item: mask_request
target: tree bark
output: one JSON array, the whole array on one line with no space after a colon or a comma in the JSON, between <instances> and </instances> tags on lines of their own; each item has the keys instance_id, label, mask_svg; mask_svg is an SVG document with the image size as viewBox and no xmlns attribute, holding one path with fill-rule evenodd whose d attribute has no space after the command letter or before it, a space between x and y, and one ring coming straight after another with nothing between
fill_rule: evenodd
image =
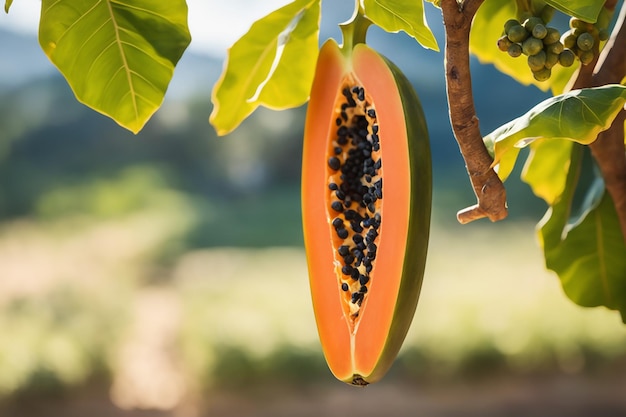
<instances>
[{"instance_id":1,"label":"tree bark","mask_svg":"<svg viewBox=\"0 0 626 417\"><path fill-rule=\"evenodd\" d=\"M472 20L483 0L467 0L460 2L453 0L441 0L441 6L446 35L445 54L445 63L446 83L450 120L454 134L466 164L468 175L478 201L476 205L467 208L456 213L458 221L464 224L487 216L491 221L497 221L507 217L506 192L501 181L491 166L493 161L483 142L474 105L469 62L469 39Z\"/></svg>"},{"instance_id":2,"label":"tree bark","mask_svg":"<svg viewBox=\"0 0 626 417\"><path fill-rule=\"evenodd\" d=\"M611 196L615 206L624 240L626 243L626 155L624 141L624 124L626 116L626 111L622 110L608 130L601 132L597 139L589 145L592 154L603 176L607 191ZM611 36L596 61L581 69L572 87L577 88L594 87L609 84L618 84L626 75L626 2L622 4L617 21Z\"/></svg>"}]
</instances>

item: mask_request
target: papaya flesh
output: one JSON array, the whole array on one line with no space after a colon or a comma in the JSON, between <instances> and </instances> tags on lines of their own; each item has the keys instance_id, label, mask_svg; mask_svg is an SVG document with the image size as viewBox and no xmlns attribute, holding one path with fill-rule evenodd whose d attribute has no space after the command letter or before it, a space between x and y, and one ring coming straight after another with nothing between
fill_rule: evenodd
<instances>
[{"instance_id":1,"label":"papaya flesh","mask_svg":"<svg viewBox=\"0 0 626 417\"><path fill-rule=\"evenodd\" d=\"M322 348L330 369L339 380L355 385L366 385L380 379L391 366L403 342L414 315L422 283L428 245L432 192L431 156L427 128L420 102L412 86L397 67L364 43L357 43L354 47L342 48L332 39L321 47L306 116L303 157L302 198L304 237L313 307Z\"/></svg>"}]
</instances>

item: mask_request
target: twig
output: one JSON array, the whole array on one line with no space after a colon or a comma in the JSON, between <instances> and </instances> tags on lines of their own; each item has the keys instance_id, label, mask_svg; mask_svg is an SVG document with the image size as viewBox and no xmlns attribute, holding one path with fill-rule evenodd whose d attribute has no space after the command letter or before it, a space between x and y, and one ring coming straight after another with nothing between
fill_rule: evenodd
<instances>
[{"instance_id":1,"label":"twig","mask_svg":"<svg viewBox=\"0 0 626 417\"><path fill-rule=\"evenodd\" d=\"M484 0L466 0L459 2L455 0L441 0L441 6L446 35L445 56L446 83L451 126L466 164L466 168L478 202L474 205L458 212L457 217L458 221L464 224L487 216L493 222L507 217L506 192L501 181L491 166L493 161L483 142L474 105L472 90L469 60L469 39L472 19Z\"/></svg>"},{"instance_id":2,"label":"twig","mask_svg":"<svg viewBox=\"0 0 626 417\"><path fill-rule=\"evenodd\" d=\"M606 188L613 200L619 220L622 234L626 243L626 155L624 147L624 121L626 117L626 111L622 110L615 120L610 128L599 135L596 141L590 144L591 152L599 167L605 182ZM622 3L622 7L612 34L599 57L597 63L593 63L581 69L572 88L591 87L620 82L626 75L626 3Z\"/></svg>"}]
</instances>

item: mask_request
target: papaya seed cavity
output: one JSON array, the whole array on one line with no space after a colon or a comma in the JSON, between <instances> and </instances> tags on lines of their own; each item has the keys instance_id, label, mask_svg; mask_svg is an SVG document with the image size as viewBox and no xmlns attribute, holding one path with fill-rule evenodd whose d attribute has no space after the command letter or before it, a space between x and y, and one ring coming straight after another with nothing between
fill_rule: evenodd
<instances>
[{"instance_id":1,"label":"papaya seed cavity","mask_svg":"<svg viewBox=\"0 0 626 417\"><path fill-rule=\"evenodd\" d=\"M362 306L365 301L372 281L371 276L376 257L381 216L381 205L383 194L382 162L376 110L372 101L361 86L350 79L343 84L335 106L336 117L335 122L336 132L328 147L328 214L330 219L337 276L343 300L344 312L354 330Z\"/></svg>"}]
</instances>

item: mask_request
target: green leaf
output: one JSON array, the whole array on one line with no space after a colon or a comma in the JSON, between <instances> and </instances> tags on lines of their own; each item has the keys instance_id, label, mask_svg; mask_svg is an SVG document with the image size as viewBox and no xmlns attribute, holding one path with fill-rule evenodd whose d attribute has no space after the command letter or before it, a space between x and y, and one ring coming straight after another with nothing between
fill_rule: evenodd
<instances>
[{"instance_id":1,"label":"green leaf","mask_svg":"<svg viewBox=\"0 0 626 417\"><path fill-rule=\"evenodd\" d=\"M517 18L517 9L516 2L512 0L486 0L480 7L473 20L470 38L470 51L484 64L493 64L499 71L510 76L520 83L527 85L534 85L544 91L551 89L554 94L559 94L564 91L565 86L579 65L578 60L573 66L566 68L559 65L552 68L552 75L548 81L540 82L535 80L524 56L516 58L511 57L505 52L498 50L497 41L503 34L504 23L509 19Z\"/></svg>"},{"instance_id":2,"label":"green leaf","mask_svg":"<svg viewBox=\"0 0 626 417\"><path fill-rule=\"evenodd\" d=\"M546 201L549 205L553 205L557 200L565 191L567 175L570 165L570 160L572 149L574 142L568 140L550 139L552 140L540 139L530 144L530 152L523 169L521 176L522 180L529 184L535 195Z\"/></svg>"},{"instance_id":3,"label":"green leaf","mask_svg":"<svg viewBox=\"0 0 626 417\"><path fill-rule=\"evenodd\" d=\"M392 33L396 33L400 31L404 31L410 36L417 40L423 47L438 51L440 51L436 40L426 21L423 4L423 0L363 0L365 14L372 22L386 31Z\"/></svg>"},{"instance_id":4,"label":"green leaf","mask_svg":"<svg viewBox=\"0 0 626 417\"><path fill-rule=\"evenodd\" d=\"M233 130L260 105L274 109L284 109L301 105L308 100L317 58L320 14L320 0L297 0L264 17L253 24L247 33L243 36L229 49L226 67L215 86L212 99L214 106L210 120L219 135L225 135Z\"/></svg>"},{"instance_id":5,"label":"green leaf","mask_svg":"<svg viewBox=\"0 0 626 417\"><path fill-rule=\"evenodd\" d=\"M606 190L599 176L589 189L582 213L578 218L570 218L569 214L580 167L580 150L576 149L572 155L573 163L568 176L567 186L562 198L551 207L540 224L539 235L544 251L547 267L558 274L565 292L570 299L579 305L587 307L603 306L620 311L626 321L626 248L613 202Z\"/></svg>"},{"instance_id":6,"label":"green leaf","mask_svg":"<svg viewBox=\"0 0 626 417\"><path fill-rule=\"evenodd\" d=\"M547 99L537 105L524 115L504 125L484 137L484 141L494 148L494 166L504 160L498 169L498 174L503 181L511 172L510 156L505 159L507 153L528 145L539 138L554 139L568 139L583 144L588 144L594 141L600 132L607 129L626 102L626 86L618 85L606 85L601 87L573 90L565 94Z\"/></svg>"},{"instance_id":7,"label":"green leaf","mask_svg":"<svg viewBox=\"0 0 626 417\"><path fill-rule=\"evenodd\" d=\"M599 13L603 6L606 0L545 0L547 4L548 4L568 15L575 17L588 22L595 23Z\"/></svg>"},{"instance_id":8,"label":"green leaf","mask_svg":"<svg viewBox=\"0 0 626 417\"><path fill-rule=\"evenodd\" d=\"M98 111L109 116L122 126L137 134L161 104L177 63L191 40L187 25L187 6L184 0L157 1L153 0L43 0L39 30L39 42L45 53L65 77L78 100Z\"/></svg>"},{"instance_id":9,"label":"green leaf","mask_svg":"<svg viewBox=\"0 0 626 417\"><path fill-rule=\"evenodd\" d=\"M578 304L586 307L605 306L611 309L619 310L626 319L626 250L619 223L613 202L608 193L604 192L599 204L591 209L580 222L570 229L561 246L554 252L549 253L547 260L547 266L559 274L564 290L568 297Z\"/></svg>"},{"instance_id":10,"label":"green leaf","mask_svg":"<svg viewBox=\"0 0 626 417\"><path fill-rule=\"evenodd\" d=\"M570 163L567 169L563 191L554 201L550 206L540 223L538 228L540 244L546 251L551 248L557 247L562 241L563 233L569 219L571 210L571 206L580 175L583 152L583 146L572 143L570 158Z\"/></svg>"},{"instance_id":11,"label":"green leaf","mask_svg":"<svg viewBox=\"0 0 626 417\"><path fill-rule=\"evenodd\" d=\"M5 6L4 8L6 13L8 14L10 8L12 4L13 0L5 0Z\"/></svg>"}]
</instances>

